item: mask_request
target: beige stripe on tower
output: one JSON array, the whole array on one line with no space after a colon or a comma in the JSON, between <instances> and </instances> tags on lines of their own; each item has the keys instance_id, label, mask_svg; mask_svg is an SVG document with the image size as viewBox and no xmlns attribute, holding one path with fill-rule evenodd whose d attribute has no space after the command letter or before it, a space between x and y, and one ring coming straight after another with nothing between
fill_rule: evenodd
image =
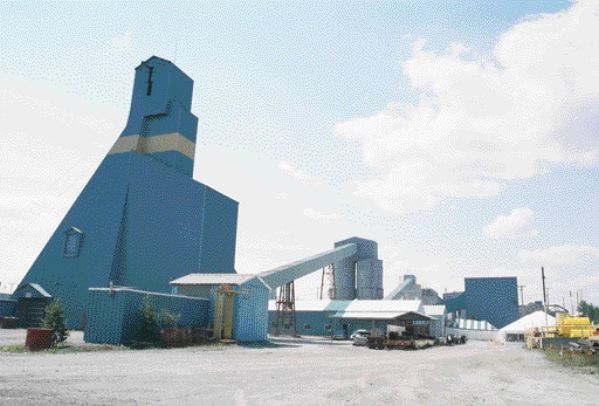
<instances>
[{"instance_id":1,"label":"beige stripe on tower","mask_svg":"<svg viewBox=\"0 0 599 406\"><path fill-rule=\"evenodd\" d=\"M135 151L146 154L149 154L161 152L176 151L193 160L195 153L195 144L191 141L179 133L168 133L159 135L143 137L136 135L120 137L113 146L108 154L114 154Z\"/></svg>"}]
</instances>

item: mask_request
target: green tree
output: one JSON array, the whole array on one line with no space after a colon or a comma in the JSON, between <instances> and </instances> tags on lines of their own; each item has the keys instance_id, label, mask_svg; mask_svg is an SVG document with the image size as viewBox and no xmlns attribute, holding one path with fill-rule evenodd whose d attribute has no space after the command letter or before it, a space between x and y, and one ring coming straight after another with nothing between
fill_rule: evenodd
<instances>
[{"instance_id":1,"label":"green tree","mask_svg":"<svg viewBox=\"0 0 599 406\"><path fill-rule=\"evenodd\" d=\"M177 327L177 324L180 318L180 315L176 315L169 311L163 308L160 312L159 317L159 323L161 328L172 328Z\"/></svg>"},{"instance_id":2,"label":"green tree","mask_svg":"<svg viewBox=\"0 0 599 406\"><path fill-rule=\"evenodd\" d=\"M146 295L138 313L138 322L139 322L137 331L135 335L135 341L143 343L150 343L154 344L158 342L160 337L160 329L159 318L149 295Z\"/></svg>"},{"instance_id":3,"label":"green tree","mask_svg":"<svg viewBox=\"0 0 599 406\"><path fill-rule=\"evenodd\" d=\"M585 301L581 301L579 304L578 309L579 313L585 316L589 317L590 320L594 323L599 323L599 307L597 307L592 304Z\"/></svg>"},{"instance_id":4,"label":"green tree","mask_svg":"<svg viewBox=\"0 0 599 406\"><path fill-rule=\"evenodd\" d=\"M55 342L58 343L64 342L67 338L69 334L66 327L66 323L64 315L64 311L62 303L59 299L54 299L51 303L46 306L45 310L45 314L44 318L42 322L43 327L53 329L55 334Z\"/></svg>"}]
</instances>

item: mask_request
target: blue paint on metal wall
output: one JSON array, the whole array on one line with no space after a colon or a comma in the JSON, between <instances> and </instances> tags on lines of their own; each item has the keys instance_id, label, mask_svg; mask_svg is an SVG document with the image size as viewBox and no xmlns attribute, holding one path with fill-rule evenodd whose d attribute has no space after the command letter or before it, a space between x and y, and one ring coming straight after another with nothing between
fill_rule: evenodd
<instances>
[{"instance_id":1,"label":"blue paint on metal wall","mask_svg":"<svg viewBox=\"0 0 599 406\"><path fill-rule=\"evenodd\" d=\"M235 296L233 330L234 339L240 342L258 342L267 340L268 326L268 308L269 290L259 279L254 278L240 285L240 289L247 292Z\"/></svg>"},{"instance_id":2,"label":"blue paint on metal wall","mask_svg":"<svg viewBox=\"0 0 599 406\"><path fill-rule=\"evenodd\" d=\"M138 325L138 313L145 297L148 295L158 313L162 308L180 317L177 325L181 327L196 326L206 327L208 323L208 303L207 299L140 291L131 289L121 288L111 289L89 289L88 321L86 326L84 338L86 342L95 343L118 344L126 343L133 338Z\"/></svg>"},{"instance_id":3,"label":"blue paint on metal wall","mask_svg":"<svg viewBox=\"0 0 599 406\"><path fill-rule=\"evenodd\" d=\"M0 316L10 317L14 317L16 314L16 308L17 302L16 300L6 299L0 299Z\"/></svg>"},{"instance_id":4,"label":"blue paint on metal wall","mask_svg":"<svg viewBox=\"0 0 599 406\"><path fill-rule=\"evenodd\" d=\"M175 155L159 160L157 156L132 151L107 155L60 224L22 281L20 286L29 282L38 283L54 297L62 298L69 328L81 328L87 307L88 288L108 286L111 281L116 285L133 287L151 291L170 292L169 280L194 272L213 273L233 273L238 209L238 203L191 178L193 162L180 161L185 170L169 164ZM192 81L170 62L152 57L146 65L137 68L130 117L122 135L153 135L155 127L151 126L154 115L161 116L160 125L174 125L167 131L180 133L195 141L195 117L190 114ZM64 257L65 233L73 227L81 229L83 237L78 256ZM146 96L148 66L154 67L152 79L152 95ZM163 152L183 156L178 152Z\"/></svg>"},{"instance_id":5,"label":"blue paint on metal wall","mask_svg":"<svg viewBox=\"0 0 599 406\"><path fill-rule=\"evenodd\" d=\"M233 339L240 342L259 342L267 340L268 330L268 303L270 290L257 278L253 278L239 285L232 284L233 288L241 293L234 295ZM214 321L214 309L217 289L220 285L212 285L210 292L208 318L208 325L213 327Z\"/></svg>"},{"instance_id":6,"label":"blue paint on metal wall","mask_svg":"<svg viewBox=\"0 0 599 406\"><path fill-rule=\"evenodd\" d=\"M177 130L192 141L195 141L197 124L197 118L190 113L191 107L193 87L193 80L171 62L157 57L151 57L136 68L130 114L126 126L121 135L125 136L130 135L165 133ZM148 126L148 117L151 121Z\"/></svg>"},{"instance_id":7,"label":"blue paint on metal wall","mask_svg":"<svg viewBox=\"0 0 599 406\"><path fill-rule=\"evenodd\" d=\"M458 295L445 300L442 302L445 304L447 313L452 313L466 308L466 294L462 293Z\"/></svg>"},{"instance_id":8,"label":"blue paint on metal wall","mask_svg":"<svg viewBox=\"0 0 599 406\"><path fill-rule=\"evenodd\" d=\"M198 269L200 273L234 273L234 262L235 256L238 210L238 203L224 195L209 187L205 186L205 202L203 206L201 251L200 262Z\"/></svg>"},{"instance_id":9,"label":"blue paint on metal wall","mask_svg":"<svg viewBox=\"0 0 599 406\"><path fill-rule=\"evenodd\" d=\"M193 171L194 161L181 153L177 151L169 151L165 152L158 152L147 155L154 158L169 167L181 170L181 172L188 173L192 173Z\"/></svg>"},{"instance_id":10,"label":"blue paint on metal wall","mask_svg":"<svg viewBox=\"0 0 599 406\"><path fill-rule=\"evenodd\" d=\"M517 279L514 277L499 277L495 278L465 278L465 301L466 317L470 319L481 320L486 320L499 329L512 322L518 318L518 306Z\"/></svg>"}]
</instances>

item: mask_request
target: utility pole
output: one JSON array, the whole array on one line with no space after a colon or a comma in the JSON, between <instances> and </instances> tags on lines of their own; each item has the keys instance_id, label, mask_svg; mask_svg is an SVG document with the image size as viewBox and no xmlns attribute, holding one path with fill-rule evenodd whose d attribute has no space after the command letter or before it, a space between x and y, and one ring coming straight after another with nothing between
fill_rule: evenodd
<instances>
[{"instance_id":1,"label":"utility pole","mask_svg":"<svg viewBox=\"0 0 599 406\"><path fill-rule=\"evenodd\" d=\"M542 277L543 297L543 301L545 317L545 326L547 329L548 325L547 308L547 293L545 285L545 279L544 268L542 265L541 269L542 273Z\"/></svg>"},{"instance_id":2,"label":"utility pole","mask_svg":"<svg viewBox=\"0 0 599 406\"><path fill-rule=\"evenodd\" d=\"M526 285L521 285L517 286L519 287L521 299L521 308L520 315L523 316L525 312L525 305L523 295L523 290L525 286Z\"/></svg>"},{"instance_id":3,"label":"utility pole","mask_svg":"<svg viewBox=\"0 0 599 406\"><path fill-rule=\"evenodd\" d=\"M570 289L569 293L570 299L571 315L573 316L574 314L574 310L572 296L572 292Z\"/></svg>"}]
</instances>

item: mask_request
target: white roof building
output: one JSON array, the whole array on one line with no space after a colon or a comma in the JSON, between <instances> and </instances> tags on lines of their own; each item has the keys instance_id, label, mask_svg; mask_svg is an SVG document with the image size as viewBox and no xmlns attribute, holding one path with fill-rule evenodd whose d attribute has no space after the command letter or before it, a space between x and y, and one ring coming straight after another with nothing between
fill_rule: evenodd
<instances>
[{"instance_id":1,"label":"white roof building","mask_svg":"<svg viewBox=\"0 0 599 406\"><path fill-rule=\"evenodd\" d=\"M426 314L420 300L320 300L315 301L295 301L295 310L298 312L334 312L333 318L356 319L374 319L387 320L396 318L408 313L416 313L423 316L432 317ZM272 300L269 303L269 311L276 311L276 301Z\"/></svg>"},{"instance_id":2,"label":"white roof building","mask_svg":"<svg viewBox=\"0 0 599 406\"><path fill-rule=\"evenodd\" d=\"M537 311L527 315L505 326L499 330L496 339L499 341L504 341L508 335L523 335L528 330L535 328L540 328L546 326L555 326L556 322L555 318L549 314L546 316L544 311Z\"/></svg>"}]
</instances>

